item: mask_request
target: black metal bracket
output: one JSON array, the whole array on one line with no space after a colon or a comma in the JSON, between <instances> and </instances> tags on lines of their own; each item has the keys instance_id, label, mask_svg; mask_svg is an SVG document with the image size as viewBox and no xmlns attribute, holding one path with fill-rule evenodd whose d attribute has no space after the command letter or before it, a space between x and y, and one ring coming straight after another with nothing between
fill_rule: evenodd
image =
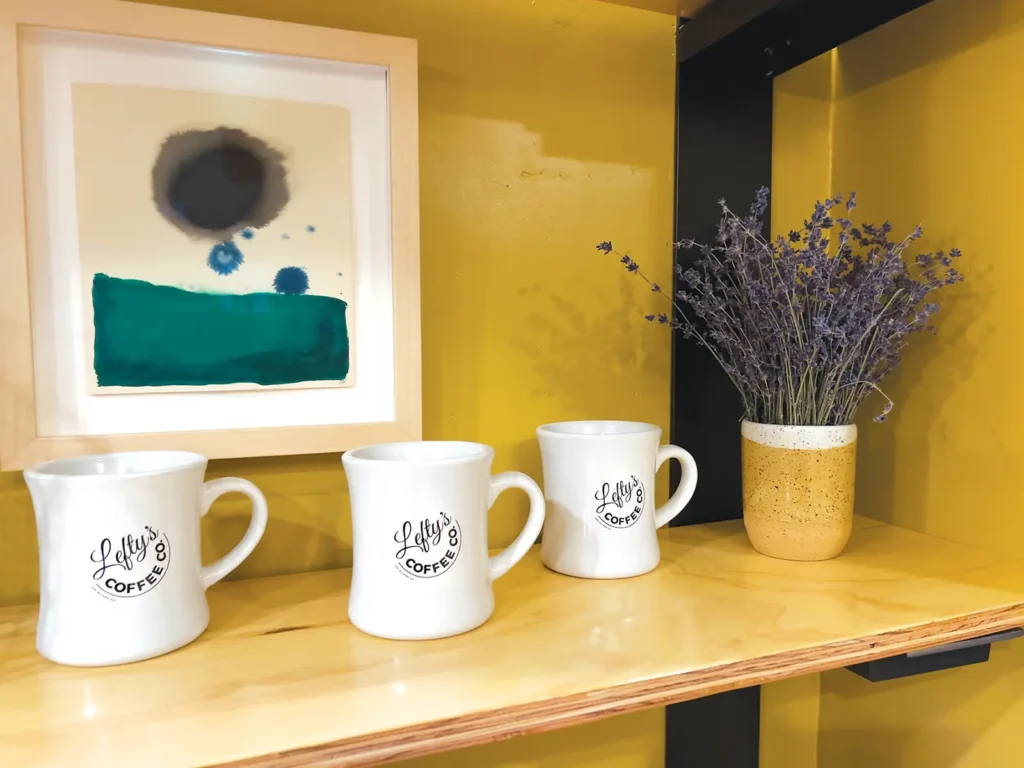
<instances>
[{"instance_id":1,"label":"black metal bracket","mask_svg":"<svg viewBox=\"0 0 1024 768\"><path fill-rule=\"evenodd\" d=\"M848 666L849 670L871 682L879 682L980 663L988 661L992 643L1006 641L1024 636L1024 629L1012 629L971 639L947 644L874 661Z\"/></svg>"}]
</instances>

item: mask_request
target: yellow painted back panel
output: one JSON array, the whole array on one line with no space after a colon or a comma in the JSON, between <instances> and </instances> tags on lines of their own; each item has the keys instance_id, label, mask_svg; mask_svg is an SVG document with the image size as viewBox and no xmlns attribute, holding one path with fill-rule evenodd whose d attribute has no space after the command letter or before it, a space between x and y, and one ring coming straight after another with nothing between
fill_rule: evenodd
<instances>
[{"instance_id":1,"label":"yellow painted back panel","mask_svg":"<svg viewBox=\"0 0 1024 768\"><path fill-rule=\"evenodd\" d=\"M897 405L891 421L880 426L862 419L857 507L859 513L1000 552L1018 553L1024 540L1024 492L1020 480L1024 446L1016 433L1024 424L1020 355L1024 342L1019 296L1024 267L1016 226L1024 159L1024 113L1018 95L1024 80L1024 0L937 0L917 11L844 46L839 52L839 91L835 106L833 183L837 191L857 190L869 219L891 218L898 233L923 224L927 250L961 246L967 282L941 294L937 338L915 338L900 370L885 386ZM822 768L1016 768L1024 763L1024 643L996 648L989 664L874 685L843 671L822 676L819 757Z\"/></svg>"}]
</instances>

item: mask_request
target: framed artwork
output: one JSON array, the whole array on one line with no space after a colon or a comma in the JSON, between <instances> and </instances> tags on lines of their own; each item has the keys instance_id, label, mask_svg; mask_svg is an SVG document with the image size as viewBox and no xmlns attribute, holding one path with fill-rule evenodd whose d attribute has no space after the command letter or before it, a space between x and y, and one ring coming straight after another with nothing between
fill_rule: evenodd
<instances>
[{"instance_id":1,"label":"framed artwork","mask_svg":"<svg viewBox=\"0 0 1024 768\"><path fill-rule=\"evenodd\" d=\"M107 0L0 0L0 318L3 349L0 469L16 469L55 457L122 450L187 449L215 458L343 451L359 445L421 437L416 42L412 40Z\"/></svg>"}]
</instances>

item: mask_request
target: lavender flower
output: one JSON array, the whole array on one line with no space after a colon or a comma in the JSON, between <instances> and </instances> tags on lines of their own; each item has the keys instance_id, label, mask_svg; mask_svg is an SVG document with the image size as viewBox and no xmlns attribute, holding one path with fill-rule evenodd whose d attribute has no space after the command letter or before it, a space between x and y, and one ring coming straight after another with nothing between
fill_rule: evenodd
<instances>
[{"instance_id":1,"label":"lavender flower","mask_svg":"<svg viewBox=\"0 0 1024 768\"><path fill-rule=\"evenodd\" d=\"M803 227L771 241L761 235L769 196L767 188L759 190L746 217L737 215L721 200L722 215L712 247L687 238L675 244L678 249L698 251L699 256L689 269L675 264L676 291L667 293L645 276L636 260L615 251L609 240L597 245L598 250L617 255L627 271L636 274L672 303L675 314L648 314L645 320L669 325L708 348L739 391L747 419L764 423L803 425L842 425L852 423L859 407L873 391L883 394L878 384L897 364L911 334L932 329L931 320L940 307L928 299L932 291L964 280L952 264L962 255L958 249L905 258L907 248L923 236L920 226L900 242L891 241L892 224L854 226L850 217L857 204L854 193L844 202L840 195L818 203ZM884 421L894 407L889 397L876 421Z\"/></svg>"}]
</instances>

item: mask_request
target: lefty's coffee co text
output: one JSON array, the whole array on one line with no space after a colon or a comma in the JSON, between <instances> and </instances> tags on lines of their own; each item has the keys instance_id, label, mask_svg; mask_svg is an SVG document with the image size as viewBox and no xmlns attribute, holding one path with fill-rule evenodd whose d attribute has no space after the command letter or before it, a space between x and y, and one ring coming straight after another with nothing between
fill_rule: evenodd
<instances>
[{"instance_id":1,"label":"lefty's coffee co text","mask_svg":"<svg viewBox=\"0 0 1024 768\"><path fill-rule=\"evenodd\" d=\"M631 527L643 514L645 502L645 493L643 485L635 475L626 480L618 481L613 485L605 482L595 496L597 501L596 514L599 523L607 528L618 529Z\"/></svg>"},{"instance_id":2,"label":"lefty's coffee co text","mask_svg":"<svg viewBox=\"0 0 1024 768\"><path fill-rule=\"evenodd\" d=\"M402 573L421 578L432 578L449 570L455 562L461 549L462 538L460 524L444 511L434 518L423 518L416 527L412 521L406 521L394 536L395 542L401 545L396 554L397 564Z\"/></svg>"},{"instance_id":3,"label":"lefty's coffee co text","mask_svg":"<svg viewBox=\"0 0 1024 768\"><path fill-rule=\"evenodd\" d=\"M145 526L140 535L124 535L117 541L105 537L101 542L99 548L91 553L90 559L99 566L93 573L94 589L114 597L135 597L150 592L163 579L170 562L170 546L165 534L150 526Z\"/></svg>"}]
</instances>

